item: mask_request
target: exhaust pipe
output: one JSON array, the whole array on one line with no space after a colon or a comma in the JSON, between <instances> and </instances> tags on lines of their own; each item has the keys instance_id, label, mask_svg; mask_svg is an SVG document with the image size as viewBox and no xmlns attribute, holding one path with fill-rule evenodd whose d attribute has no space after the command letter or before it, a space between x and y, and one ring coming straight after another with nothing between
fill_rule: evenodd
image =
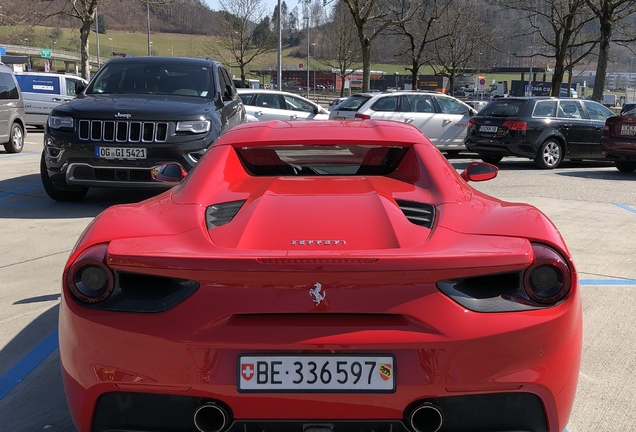
<instances>
[{"instance_id":1,"label":"exhaust pipe","mask_svg":"<svg viewBox=\"0 0 636 432\"><path fill-rule=\"evenodd\" d=\"M194 413L194 423L199 432L221 432L228 426L228 414L223 408L213 403L208 403L198 407Z\"/></svg>"},{"instance_id":2,"label":"exhaust pipe","mask_svg":"<svg viewBox=\"0 0 636 432\"><path fill-rule=\"evenodd\" d=\"M411 429L415 432L438 432L442 426L443 420L443 415L440 409L429 403L425 403L415 408L411 413L409 417L409 424Z\"/></svg>"}]
</instances>

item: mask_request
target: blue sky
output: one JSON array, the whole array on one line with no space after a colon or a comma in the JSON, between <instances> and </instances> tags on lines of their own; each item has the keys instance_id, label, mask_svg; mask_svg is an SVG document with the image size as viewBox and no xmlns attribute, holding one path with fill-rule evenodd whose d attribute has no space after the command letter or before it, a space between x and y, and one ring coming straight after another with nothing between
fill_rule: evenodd
<instances>
[{"instance_id":1,"label":"blue sky","mask_svg":"<svg viewBox=\"0 0 636 432\"><path fill-rule=\"evenodd\" d=\"M274 9L278 3L278 0L262 0L265 6L268 15L271 15L273 13ZM218 11L220 8L218 0L204 0L211 9ZM285 0L288 7L293 7L297 4L297 0ZM284 0L281 0L281 4L282 2Z\"/></svg>"}]
</instances>

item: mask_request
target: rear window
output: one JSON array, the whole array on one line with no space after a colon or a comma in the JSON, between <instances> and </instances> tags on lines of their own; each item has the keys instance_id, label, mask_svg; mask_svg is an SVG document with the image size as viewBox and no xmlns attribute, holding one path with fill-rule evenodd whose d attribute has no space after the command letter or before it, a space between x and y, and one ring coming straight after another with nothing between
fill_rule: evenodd
<instances>
[{"instance_id":1,"label":"rear window","mask_svg":"<svg viewBox=\"0 0 636 432\"><path fill-rule=\"evenodd\" d=\"M360 107L366 103L371 97L367 96L355 95L357 96L352 96L348 98L342 102L338 105L338 110L343 111L358 111Z\"/></svg>"},{"instance_id":2,"label":"rear window","mask_svg":"<svg viewBox=\"0 0 636 432\"><path fill-rule=\"evenodd\" d=\"M479 113L480 116L509 117L514 117L519 116L523 113L528 102L527 100L511 100L507 98L503 98L499 99L496 99L492 101L482 109Z\"/></svg>"},{"instance_id":3,"label":"rear window","mask_svg":"<svg viewBox=\"0 0 636 432\"><path fill-rule=\"evenodd\" d=\"M345 145L341 146L285 145L287 146L245 147L236 149L240 159L247 171L254 176L339 176L362 175L388 175L394 171L408 150L408 147L392 146L357 146Z\"/></svg>"}]
</instances>

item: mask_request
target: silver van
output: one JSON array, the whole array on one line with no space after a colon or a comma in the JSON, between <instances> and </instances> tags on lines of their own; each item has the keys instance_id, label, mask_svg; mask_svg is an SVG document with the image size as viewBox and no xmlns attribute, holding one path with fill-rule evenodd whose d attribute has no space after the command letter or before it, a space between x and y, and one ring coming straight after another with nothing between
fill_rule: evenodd
<instances>
[{"instance_id":1,"label":"silver van","mask_svg":"<svg viewBox=\"0 0 636 432\"><path fill-rule=\"evenodd\" d=\"M76 88L81 85L85 87L87 83L84 79L73 75L68 75L52 73L26 72L16 72L15 75L23 95L26 112L26 124L32 126L43 128L53 107L72 100L76 95Z\"/></svg>"},{"instance_id":2,"label":"silver van","mask_svg":"<svg viewBox=\"0 0 636 432\"><path fill-rule=\"evenodd\" d=\"M0 141L8 153L18 153L22 151L26 134L25 125L25 109L24 104L20 90L12 69L0 63Z\"/></svg>"}]
</instances>

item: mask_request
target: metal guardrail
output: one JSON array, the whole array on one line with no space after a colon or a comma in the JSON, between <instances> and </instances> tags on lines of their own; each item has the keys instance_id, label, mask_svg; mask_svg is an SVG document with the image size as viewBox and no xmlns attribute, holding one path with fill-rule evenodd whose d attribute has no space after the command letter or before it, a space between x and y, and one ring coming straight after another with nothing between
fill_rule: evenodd
<instances>
[{"instance_id":1,"label":"metal guardrail","mask_svg":"<svg viewBox=\"0 0 636 432\"><path fill-rule=\"evenodd\" d=\"M5 47L7 55L24 55L46 59L48 57L41 57L41 51L42 49L50 51L51 55L50 59L57 61L66 61L79 63L81 59L80 53L76 53L67 51L57 50L44 47L35 47L15 45L10 45L0 44L0 46ZM89 56L89 60L90 64L96 66L99 64L97 56ZM100 56L101 64L105 63L111 58L107 58Z\"/></svg>"}]
</instances>

